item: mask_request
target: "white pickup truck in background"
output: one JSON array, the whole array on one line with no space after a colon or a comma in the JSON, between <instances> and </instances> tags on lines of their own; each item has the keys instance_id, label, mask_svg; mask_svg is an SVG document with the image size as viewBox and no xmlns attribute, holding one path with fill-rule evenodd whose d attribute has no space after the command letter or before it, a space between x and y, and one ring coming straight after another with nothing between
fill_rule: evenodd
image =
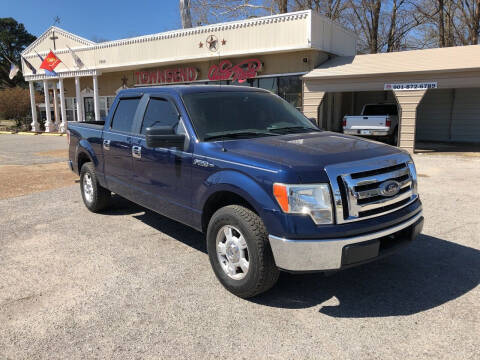
<instances>
[{"instance_id":1,"label":"white pickup truck in background","mask_svg":"<svg viewBox=\"0 0 480 360\"><path fill-rule=\"evenodd\" d=\"M394 145L397 145L398 139L398 110L396 104L366 104L363 108L360 116L354 116L346 115L343 119L343 134L365 136L385 140Z\"/></svg>"}]
</instances>

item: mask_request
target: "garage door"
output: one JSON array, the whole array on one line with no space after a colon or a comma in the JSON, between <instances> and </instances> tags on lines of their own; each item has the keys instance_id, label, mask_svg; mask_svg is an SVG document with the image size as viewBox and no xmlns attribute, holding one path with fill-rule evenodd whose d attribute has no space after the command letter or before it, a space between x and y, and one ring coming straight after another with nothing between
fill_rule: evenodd
<instances>
[{"instance_id":1,"label":"garage door","mask_svg":"<svg viewBox=\"0 0 480 360\"><path fill-rule=\"evenodd\" d=\"M417 110L417 119L416 140L423 141L449 141L449 131L450 117L452 105L452 96L453 90L449 89L447 90L430 90L426 93Z\"/></svg>"},{"instance_id":2,"label":"garage door","mask_svg":"<svg viewBox=\"0 0 480 360\"><path fill-rule=\"evenodd\" d=\"M445 141L468 142L480 142L480 88L471 88L469 89L457 89L431 90L427 92L419 106L417 116L417 122L416 139L420 141ZM451 127L451 137L450 134L450 118L452 118Z\"/></svg>"},{"instance_id":3,"label":"garage door","mask_svg":"<svg viewBox=\"0 0 480 360\"><path fill-rule=\"evenodd\" d=\"M480 142L480 88L473 88L471 89L456 89L453 113L452 136L452 141Z\"/></svg>"}]
</instances>

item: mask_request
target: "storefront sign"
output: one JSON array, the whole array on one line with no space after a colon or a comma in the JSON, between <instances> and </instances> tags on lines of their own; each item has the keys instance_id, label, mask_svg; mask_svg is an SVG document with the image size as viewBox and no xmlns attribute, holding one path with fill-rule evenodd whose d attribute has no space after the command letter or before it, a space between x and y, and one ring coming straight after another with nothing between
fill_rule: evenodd
<instances>
[{"instance_id":1,"label":"storefront sign","mask_svg":"<svg viewBox=\"0 0 480 360\"><path fill-rule=\"evenodd\" d=\"M258 72L260 72L262 68L262 64L260 60L256 59L249 59L241 62L235 65L231 61L227 60L222 60L219 64L215 64L210 67L208 73L208 79L213 81L228 80L237 81L241 83L245 82L247 79L256 77Z\"/></svg>"},{"instance_id":2,"label":"storefront sign","mask_svg":"<svg viewBox=\"0 0 480 360\"><path fill-rule=\"evenodd\" d=\"M384 91L391 90L412 91L416 90L420 90L437 89L437 82L415 82L411 83L397 83L385 84L384 86Z\"/></svg>"},{"instance_id":3,"label":"storefront sign","mask_svg":"<svg viewBox=\"0 0 480 360\"><path fill-rule=\"evenodd\" d=\"M135 81L135 85L161 84L176 83L189 82L197 80L198 74L198 70L193 67L185 67L183 68L174 68L162 70L144 71L136 71L134 74Z\"/></svg>"}]
</instances>

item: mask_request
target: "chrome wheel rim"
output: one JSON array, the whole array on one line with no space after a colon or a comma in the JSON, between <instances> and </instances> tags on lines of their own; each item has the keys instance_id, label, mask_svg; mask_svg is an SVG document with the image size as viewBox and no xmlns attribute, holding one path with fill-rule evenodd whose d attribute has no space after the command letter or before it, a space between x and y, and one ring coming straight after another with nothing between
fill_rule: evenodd
<instances>
[{"instance_id":1,"label":"chrome wheel rim","mask_svg":"<svg viewBox=\"0 0 480 360\"><path fill-rule=\"evenodd\" d=\"M244 237L238 229L230 225L226 225L221 228L217 234L216 241L217 256L222 269L229 277L235 280L241 280L247 275L249 267L249 255L247 243Z\"/></svg>"},{"instance_id":2,"label":"chrome wheel rim","mask_svg":"<svg viewBox=\"0 0 480 360\"><path fill-rule=\"evenodd\" d=\"M91 176L89 173L86 173L83 178L83 190L86 201L90 203L93 201L93 184Z\"/></svg>"}]
</instances>

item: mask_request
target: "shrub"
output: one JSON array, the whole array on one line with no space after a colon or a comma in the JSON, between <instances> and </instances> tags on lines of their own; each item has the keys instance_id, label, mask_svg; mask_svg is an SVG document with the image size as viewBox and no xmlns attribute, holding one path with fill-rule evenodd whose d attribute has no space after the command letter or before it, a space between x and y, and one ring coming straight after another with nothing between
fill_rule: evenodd
<instances>
[{"instance_id":1,"label":"shrub","mask_svg":"<svg viewBox=\"0 0 480 360\"><path fill-rule=\"evenodd\" d=\"M13 87L0 90L0 117L7 120L15 120L18 128L25 123L25 118L30 117L31 119L30 98L29 90L19 87ZM37 91L35 95L36 103L44 101L41 96Z\"/></svg>"}]
</instances>

